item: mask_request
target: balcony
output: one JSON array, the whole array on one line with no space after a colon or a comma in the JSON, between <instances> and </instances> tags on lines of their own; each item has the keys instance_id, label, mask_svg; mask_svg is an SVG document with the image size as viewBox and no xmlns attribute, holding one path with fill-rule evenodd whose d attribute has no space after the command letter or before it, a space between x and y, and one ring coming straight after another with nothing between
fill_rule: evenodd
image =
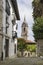
<instances>
[{"instance_id":1,"label":"balcony","mask_svg":"<svg viewBox=\"0 0 43 65\"><path fill-rule=\"evenodd\" d=\"M15 23L15 20L12 20L12 24L15 25L16 21Z\"/></svg>"},{"instance_id":2,"label":"balcony","mask_svg":"<svg viewBox=\"0 0 43 65\"><path fill-rule=\"evenodd\" d=\"M6 23L6 27L9 28L9 23Z\"/></svg>"},{"instance_id":3,"label":"balcony","mask_svg":"<svg viewBox=\"0 0 43 65\"><path fill-rule=\"evenodd\" d=\"M12 34L13 39L16 38L17 38L17 32L15 31L13 31Z\"/></svg>"}]
</instances>

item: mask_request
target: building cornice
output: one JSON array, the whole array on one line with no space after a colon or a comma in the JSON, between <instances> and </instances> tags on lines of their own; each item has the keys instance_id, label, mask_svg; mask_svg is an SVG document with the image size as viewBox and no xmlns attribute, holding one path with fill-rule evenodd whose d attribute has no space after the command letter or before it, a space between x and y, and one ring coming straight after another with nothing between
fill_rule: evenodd
<instances>
[{"instance_id":1,"label":"building cornice","mask_svg":"<svg viewBox=\"0 0 43 65\"><path fill-rule=\"evenodd\" d=\"M13 6L17 19L18 20L20 20L19 11L18 10L17 1L15 0L11 0Z\"/></svg>"}]
</instances>

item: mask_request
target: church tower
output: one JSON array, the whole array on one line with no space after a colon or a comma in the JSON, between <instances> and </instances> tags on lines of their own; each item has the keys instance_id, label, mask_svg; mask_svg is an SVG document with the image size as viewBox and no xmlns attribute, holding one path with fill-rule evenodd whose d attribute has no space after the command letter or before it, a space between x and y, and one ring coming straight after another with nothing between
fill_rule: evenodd
<instances>
[{"instance_id":1,"label":"church tower","mask_svg":"<svg viewBox=\"0 0 43 65\"><path fill-rule=\"evenodd\" d=\"M22 39L23 37L26 41L27 40L28 34L28 25L24 16L24 22L22 24L22 29L21 33Z\"/></svg>"}]
</instances>

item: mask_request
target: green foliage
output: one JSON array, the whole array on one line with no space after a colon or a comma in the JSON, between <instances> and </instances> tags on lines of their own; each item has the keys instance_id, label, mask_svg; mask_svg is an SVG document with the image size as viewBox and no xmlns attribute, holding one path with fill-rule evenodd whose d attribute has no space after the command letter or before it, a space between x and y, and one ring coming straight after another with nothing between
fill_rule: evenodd
<instances>
[{"instance_id":1,"label":"green foliage","mask_svg":"<svg viewBox=\"0 0 43 65\"><path fill-rule=\"evenodd\" d=\"M25 49L26 48L25 41L25 40L21 38L19 39L18 40L18 50L21 51Z\"/></svg>"},{"instance_id":2,"label":"green foliage","mask_svg":"<svg viewBox=\"0 0 43 65\"><path fill-rule=\"evenodd\" d=\"M28 45L24 44L26 43L24 39L20 38L19 40L18 38L18 50L22 52L22 51L26 50L31 52L35 52L36 50L36 45L30 45L26 44Z\"/></svg>"},{"instance_id":3,"label":"green foliage","mask_svg":"<svg viewBox=\"0 0 43 65\"><path fill-rule=\"evenodd\" d=\"M37 39L35 40L39 39L43 39L43 17L40 18L39 16L35 21L36 21L33 26L33 31L35 35L33 36Z\"/></svg>"},{"instance_id":4,"label":"green foliage","mask_svg":"<svg viewBox=\"0 0 43 65\"><path fill-rule=\"evenodd\" d=\"M33 6L33 16L35 20L37 17L41 17L43 13L43 2L42 4L40 0L33 0L32 4Z\"/></svg>"},{"instance_id":5,"label":"green foliage","mask_svg":"<svg viewBox=\"0 0 43 65\"><path fill-rule=\"evenodd\" d=\"M36 45L27 45L27 51L34 52L36 51Z\"/></svg>"},{"instance_id":6,"label":"green foliage","mask_svg":"<svg viewBox=\"0 0 43 65\"><path fill-rule=\"evenodd\" d=\"M23 56L23 52L26 48L25 40L23 38L19 38L21 39L18 39L18 50L21 51L21 56Z\"/></svg>"},{"instance_id":7,"label":"green foliage","mask_svg":"<svg viewBox=\"0 0 43 65\"><path fill-rule=\"evenodd\" d=\"M33 0L32 4L33 6L33 11L34 23L33 28L34 36L36 40L41 39L43 39L43 0Z\"/></svg>"}]
</instances>

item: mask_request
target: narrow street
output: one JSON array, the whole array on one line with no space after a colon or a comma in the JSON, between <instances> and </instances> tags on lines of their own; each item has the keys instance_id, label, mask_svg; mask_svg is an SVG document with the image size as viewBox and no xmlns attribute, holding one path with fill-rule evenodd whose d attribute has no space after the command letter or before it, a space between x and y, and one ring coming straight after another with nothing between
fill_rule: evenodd
<instances>
[{"instance_id":1,"label":"narrow street","mask_svg":"<svg viewBox=\"0 0 43 65\"><path fill-rule=\"evenodd\" d=\"M0 0L0 65L43 65L43 0Z\"/></svg>"},{"instance_id":2,"label":"narrow street","mask_svg":"<svg viewBox=\"0 0 43 65\"><path fill-rule=\"evenodd\" d=\"M17 59L13 59L2 61L1 60L0 65L43 65L43 60L39 58L15 58Z\"/></svg>"}]
</instances>

